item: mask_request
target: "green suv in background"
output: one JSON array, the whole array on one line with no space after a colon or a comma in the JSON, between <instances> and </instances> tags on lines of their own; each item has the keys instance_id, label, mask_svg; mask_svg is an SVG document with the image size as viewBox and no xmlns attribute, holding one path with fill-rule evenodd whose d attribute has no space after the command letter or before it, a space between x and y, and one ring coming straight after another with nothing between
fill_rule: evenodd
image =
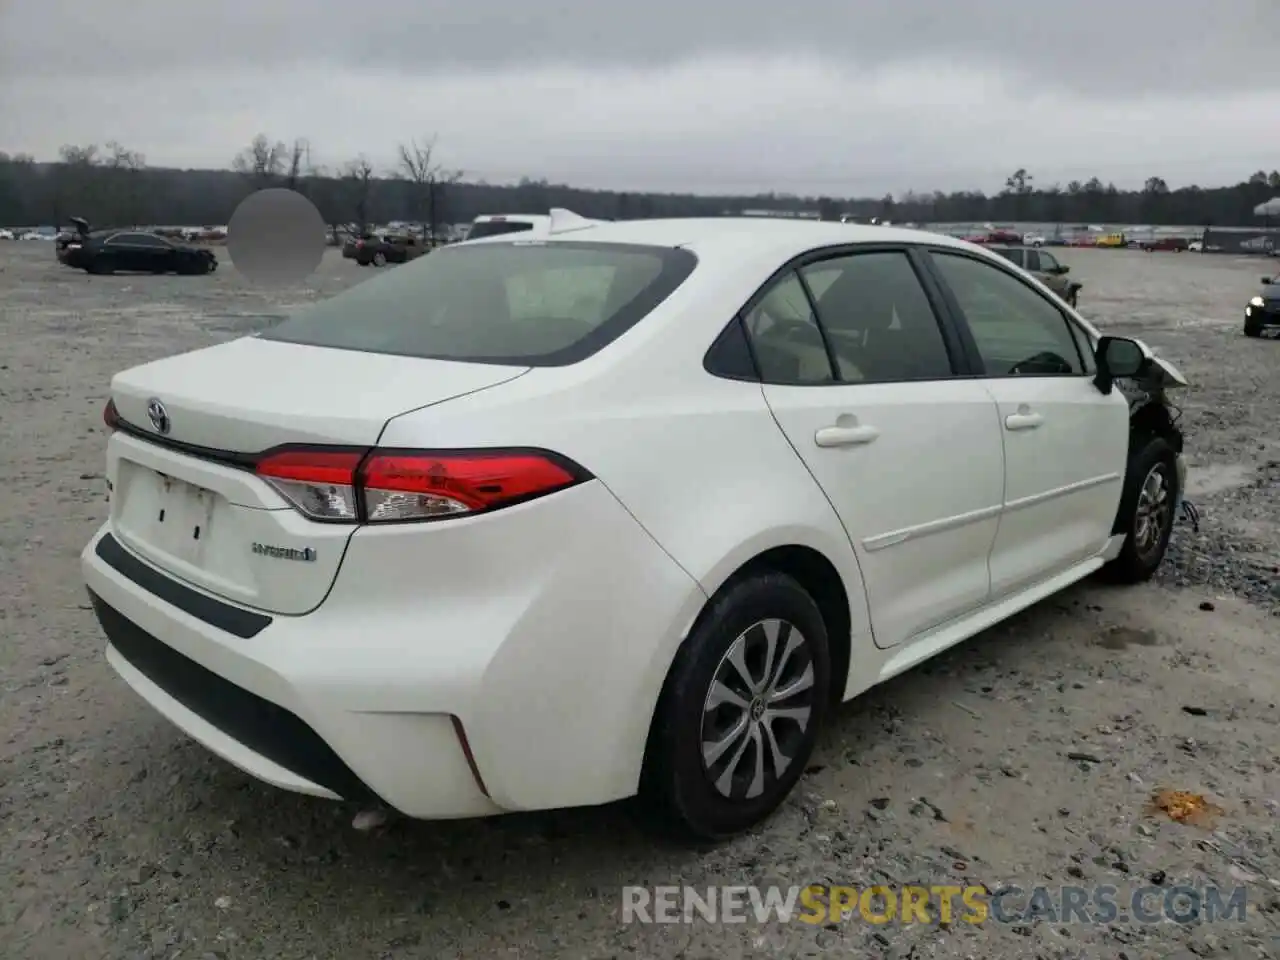
<instances>
[{"instance_id":1,"label":"green suv in background","mask_svg":"<svg viewBox=\"0 0 1280 960\"><path fill-rule=\"evenodd\" d=\"M993 245L988 248L1004 257L1023 269L1031 273L1072 307L1077 306L1079 291L1083 285L1067 278L1070 267L1058 262L1052 254L1040 249L1028 247L998 246Z\"/></svg>"}]
</instances>

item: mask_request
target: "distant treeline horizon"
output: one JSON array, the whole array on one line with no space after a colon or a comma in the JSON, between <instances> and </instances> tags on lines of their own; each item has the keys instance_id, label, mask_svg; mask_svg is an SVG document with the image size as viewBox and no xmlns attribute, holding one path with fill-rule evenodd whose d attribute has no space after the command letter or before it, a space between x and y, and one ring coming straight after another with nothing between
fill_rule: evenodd
<instances>
[{"instance_id":1,"label":"distant treeline horizon","mask_svg":"<svg viewBox=\"0 0 1280 960\"><path fill-rule=\"evenodd\" d=\"M380 174L365 156L327 167L311 163L311 144L302 138L287 145L260 134L235 157L229 169L180 169L148 166L143 156L117 143L63 146L58 161L38 161L29 155L0 152L0 226L65 226L70 217L81 217L96 225L170 224L225 225L241 199L267 185L293 188L313 199L327 223L363 225L399 221L438 224L467 222L484 213L545 213L554 206L589 217L614 219L731 215L751 211L792 211L818 214L823 219L879 217L899 222L936 223L1027 222L1057 224L1139 223L1154 226L1263 226L1253 209L1280 194L1280 171L1257 171L1231 186L1171 188L1163 178L1151 175L1140 190L1123 190L1098 178L1048 184L1037 182L1033 172L1021 167L1008 176L1003 189L991 195L978 190L915 192L875 197L800 196L784 193L710 195L585 189L528 177L512 185L468 180L464 171L445 170L435 160L435 139L400 144L397 169Z\"/></svg>"}]
</instances>

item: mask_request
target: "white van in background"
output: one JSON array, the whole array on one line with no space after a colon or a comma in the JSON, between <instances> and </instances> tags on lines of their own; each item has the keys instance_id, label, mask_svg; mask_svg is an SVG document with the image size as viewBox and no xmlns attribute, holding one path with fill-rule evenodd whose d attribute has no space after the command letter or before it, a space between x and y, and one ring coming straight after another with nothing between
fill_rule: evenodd
<instances>
[{"instance_id":1,"label":"white van in background","mask_svg":"<svg viewBox=\"0 0 1280 960\"><path fill-rule=\"evenodd\" d=\"M547 214L501 214L481 215L475 218L463 239L467 241L511 234L527 233L532 237L548 235L591 226L604 221L583 218L565 209L554 208Z\"/></svg>"},{"instance_id":2,"label":"white van in background","mask_svg":"<svg viewBox=\"0 0 1280 960\"><path fill-rule=\"evenodd\" d=\"M494 236L525 232L540 234L547 234L550 223L550 215L542 215L511 214L509 215L482 215L475 218L463 239L471 240Z\"/></svg>"}]
</instances>

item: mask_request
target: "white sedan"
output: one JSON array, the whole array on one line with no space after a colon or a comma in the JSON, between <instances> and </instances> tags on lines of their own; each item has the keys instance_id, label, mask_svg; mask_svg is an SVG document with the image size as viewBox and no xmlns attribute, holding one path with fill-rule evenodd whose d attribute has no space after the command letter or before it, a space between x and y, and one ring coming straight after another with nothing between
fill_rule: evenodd
<instances>
[{"instance_id":1,"label":"white sedan","mask_svg":"<svg viewBox=\"0 0 1280 960\"><path fill-rule=\"evenodd\" d=\"M956 239L894 228L725 218L594 223L568 217L536 240L501 237L453 246L310 307L267 332L133 368L113 378L106 412L110 517L82 553L83 574L108 640L107 660L141 697L200 743L264 782L305 794L377 803L416 818L452 818L601 803L635 795L688 836L722 838L762 821L793 789L832 708L1098 570L1125 582L1149 578L1165 553L1183 480L1181 433L1160 402L1132 411L1115 380L1174 370L1136 341L1099 334L1037 281L998 256Z\"/></svg>"}]
</instances>

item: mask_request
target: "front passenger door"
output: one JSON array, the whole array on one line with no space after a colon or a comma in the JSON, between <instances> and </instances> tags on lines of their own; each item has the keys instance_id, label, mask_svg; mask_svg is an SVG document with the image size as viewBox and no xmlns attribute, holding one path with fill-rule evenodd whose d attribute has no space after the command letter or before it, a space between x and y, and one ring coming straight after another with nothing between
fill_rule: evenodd
<instances>
[{"instance_id":1,"label":"front passenger door","mask_svg":"<svg viewBox=\"0 0 1280 960\"><path fill-rule=\"evenodd\" d=\"M1107 543L1117 511L1127 459L1129 433L1128 406L1119 390L1104 396L1096 387L1068 317L1053 300L1020 277L983 257L958 251L934 250L931 258L951 297L985 373L981 382L997 402L1004 446L1005 484L1003 511L990 560L993 599L1048 578L1098 553Z\"/></svg>"},{"instance_id":2,"label":"front passenger door","mask_svg":"<svg viewBox=\"0 0 1280 960\"><path fill-rule=\"evenodd\" d=\"M957 362L911 259L903 248L832 255L786 274L748 306L743 317L761 373L765 397L780 427L831 503L852 544L861 568L876 644L889 648L982 605L990 593L988 558L997 530L1004 470L994 402L978 381L957 376Z\"/></svg>"}]
</instances>

